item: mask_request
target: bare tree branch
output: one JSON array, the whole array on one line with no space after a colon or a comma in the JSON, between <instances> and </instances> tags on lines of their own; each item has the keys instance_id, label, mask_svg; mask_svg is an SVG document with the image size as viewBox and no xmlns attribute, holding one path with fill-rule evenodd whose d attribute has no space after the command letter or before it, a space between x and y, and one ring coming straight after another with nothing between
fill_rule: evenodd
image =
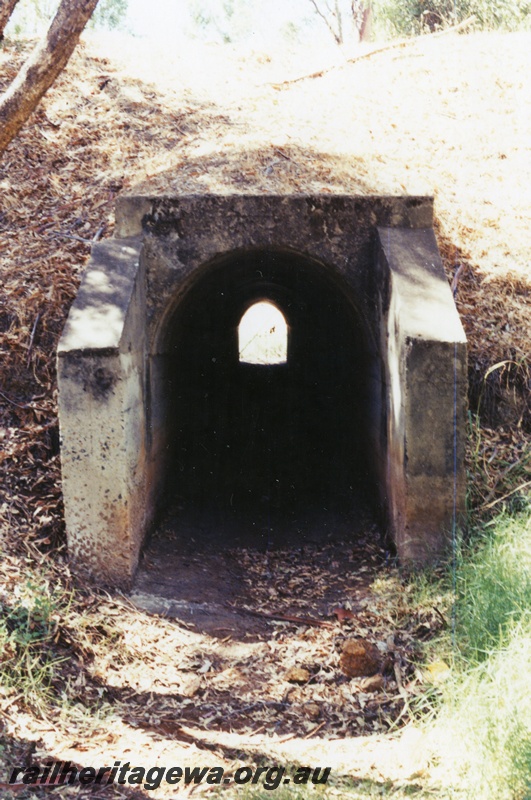
<instances>
[{"instance_id":1,"label":"bare tree branch","mask_svg":"<svg viewBox=\"0 0 531 800\"><path fill-rule=\"evenodd\" d=\"M337 23L338 33L338 44L342 44L344 40L343 35L343 30L342 17L341 12L339 8L339 0L335 0L335 10L334 15L336 19Z\"/></svg>"},{"instance_id":2,"label":"bare tree branch","mask_svg":"<svg viewBox=\"0 0 531 800\"><path fill-rule=\"evenodd\" d=\"M339 33L335 31L331 25L328 18L321 10L317 4L316 0L310 0L318 16L322 18L337 44L341 45L343 41L342 34L341 17L339 13L338 28ZM336 11L339 12L337 0L336 1ZM337 14L332 13L333 17Z\"/></svg>"}]
</instances>

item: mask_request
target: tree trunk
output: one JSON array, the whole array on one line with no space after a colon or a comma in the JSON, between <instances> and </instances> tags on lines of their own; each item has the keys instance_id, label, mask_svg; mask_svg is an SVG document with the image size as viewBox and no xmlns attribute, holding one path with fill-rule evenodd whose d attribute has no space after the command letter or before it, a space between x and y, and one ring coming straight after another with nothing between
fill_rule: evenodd
<instances>
[{"instance_id":1,"label":"tree trunk","mask_svg":"<svg viewBox=\"0 0 531 800\"><path fill-rule=\"evenodd\" d=\"M372 0L352 0L351 5L351 10L354 24L358 32L359 42L366 42L372 40L373 14L373 4Z\"/></svg>"},{"instance_id":2,"label":"tree trunk","mask_svg":"<svg viewBox=\"0 0 531 800\"><path fill-rule=\"evenodd\" d=\"M0 0L0 41L2 41L4 37L4 31L18 1L19 0Z\"/></svg>"},{"instance_id":3,"label":"tree trunk","mask_svg":"<svg viewBox=\"0 0 531 800\"><path fill-rule=\"evenodd\" d=\"M43 42L38 45L27 60L10 86L0 99L0 154L4 151L34 110L43 96L63 70L76 46L82 32L99 0L62 0Z\"/></svg>"},{"instance_id":4,"label":"tree trunk","mask_svg":"<svg viewBox=\"0 0 531 800\"><path fill-rule=\"evenodd\" d=\"M359 31L359 38L360 42L367 42L372 40L373 16L372 4L370 2L362 8L362 19Z\"/></svg>"}]
</instances>

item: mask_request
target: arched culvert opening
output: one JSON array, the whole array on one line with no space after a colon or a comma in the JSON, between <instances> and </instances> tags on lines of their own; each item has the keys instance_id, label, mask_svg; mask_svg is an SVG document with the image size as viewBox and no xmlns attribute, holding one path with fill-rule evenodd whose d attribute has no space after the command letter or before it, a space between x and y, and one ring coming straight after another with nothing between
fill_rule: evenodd
<instances>
[{"instance_id":1,"label":"arched culvert opening","mask_svg":"<svg viewBox=\"0 0 531 800\"><path fill-rule=\"evenodd\" d=\"M238 526L240 521L254 530L275 529L281 533L294 522L312 516L353 522L363 505L377 504L376 480L372 472L370 446L371 407L370 386L374 384L374 370L365 329L344 285L323 266L300 255L274 250L231 254L204 268L174 309L164 328L164 366L159 389L166 398L166 446L171 451L165 500L184 514L214 515L216 521ZM275 323L256 335L267 340L271 329L284 326L282 341L276 340L272 359L245 359L241 328L252 311L267 302Z\"/></svg>"}]
</instances>

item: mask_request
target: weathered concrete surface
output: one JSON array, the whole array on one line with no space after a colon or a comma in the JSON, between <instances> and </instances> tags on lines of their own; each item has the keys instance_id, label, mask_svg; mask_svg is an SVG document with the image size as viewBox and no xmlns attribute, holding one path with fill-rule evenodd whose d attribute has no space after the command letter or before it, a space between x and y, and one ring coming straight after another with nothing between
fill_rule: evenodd
<instances>
[{"instance_id":1,"label":"weathered concrete surface","mask_svg":"<svg viewBox=\"0 0 531 800\"><path fill-rule=\"evenodd\" d=\"M134 574L143 538L157 510L170 470L209 495L220 491L232 496L242 488L251 497L270 492L259 473L265 450L288 467L274 479L287 487L282 502L291 502L289 491L316 490L327 481L353 485L362 472L387 515L398 552L402 559L425 561L443 550L447 528L462 501L466 353L464 337L444 275L432 232L432 198L320 196L169 196L122 196L117 203L117 238L96 246L60 342L58 360L63 479L69 552L76 567L88 570L102 582L127 585ZM267 380L237 362L237 324L250 304L264 298L276 303L289 324L291 362ZM247 444L258 414L262 433L251 451ZM295 409L300 429L295 437L285 408ZM254 472L254 484L245 484L247 472Z\"/></svg>"},{"instance_id":2,"label":"weathered concrete surface","mask_svg":"<svg viewBox=\"0 0 531 800\"><path fill-rule=\"evenodd\" d=\"M442 554L458 515L464 510L465 494L464 454L466 425L466 392L467 376L466 338L445 276L432 229L416 230L379 228L378 270L382 348L385 354L386 418L386 458L382 458L383 482L386 487L389 523L400 557L406 561L426 562Z\"/></svg>"},{"instance_id":3,"label":"weathered concrete surface","mask_svg":"<svg viewBox=\"0 0 531 800\"><path fill-rule=\"evenodd\" d=\"M103 582L122 584L130 581L136 568L140 548L150 515L149 476L146 459L145 436L146 415L143 392L144 376L144 319L145 297L139 258L141 243L136 240L111 240L94 247L90 265L71 311L58 348L58 371L63 489L69 552L74 565L90 572Z\"/></svg>"},{"instance_id":4,"label":"weathered concrete surface","mask_svg":"<svg viewBox=\"0 0 531 800\"><path fill-rule=\"evenodd\" d=\"M364 315L368 299L374 295L371 270L367 265L372 263L376 226L383 225L417 228L431 227L433 219L433 199L428 197L359 197L324 195L313 197L300 196L238 195L165 197L141 197L122 195L116 202L116 236L143 236L145 241L148 293L148 323L151 346L157 348L156 338L164 332L166 319L172 315L189 279L227 254L273 250L301 254L329 267L332 274L347 281L353 290L353 301Z\"/></svg>"}]
</instances>

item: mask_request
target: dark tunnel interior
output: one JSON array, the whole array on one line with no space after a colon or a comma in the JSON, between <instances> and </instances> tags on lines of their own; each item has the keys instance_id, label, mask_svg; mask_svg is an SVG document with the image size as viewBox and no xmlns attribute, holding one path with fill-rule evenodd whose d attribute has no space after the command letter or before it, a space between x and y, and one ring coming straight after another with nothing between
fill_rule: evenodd
<instances>
[{"instance_id":1,"label":"dark tunnel interior","mask_svg":"<svg viewBox=\"0 0 531 800\"><path fill-rule=\"evenodd\" d=\"M340 281L321 265L296 254L271 250L238 254L207 266L181 299L170 322L166 360L166 387L169 439L172 452L166 496L168 501L215 513L218 518L248 520L261 527L264 520L282 519L286 523L306 512L351 514L375 494L369 452L369 352L366 332ZM255 303L266 300L277 307L288 325L287 363L269 365L244 363L239 360L238 327L245 312Z\"/></svg>"}]
</instances>

